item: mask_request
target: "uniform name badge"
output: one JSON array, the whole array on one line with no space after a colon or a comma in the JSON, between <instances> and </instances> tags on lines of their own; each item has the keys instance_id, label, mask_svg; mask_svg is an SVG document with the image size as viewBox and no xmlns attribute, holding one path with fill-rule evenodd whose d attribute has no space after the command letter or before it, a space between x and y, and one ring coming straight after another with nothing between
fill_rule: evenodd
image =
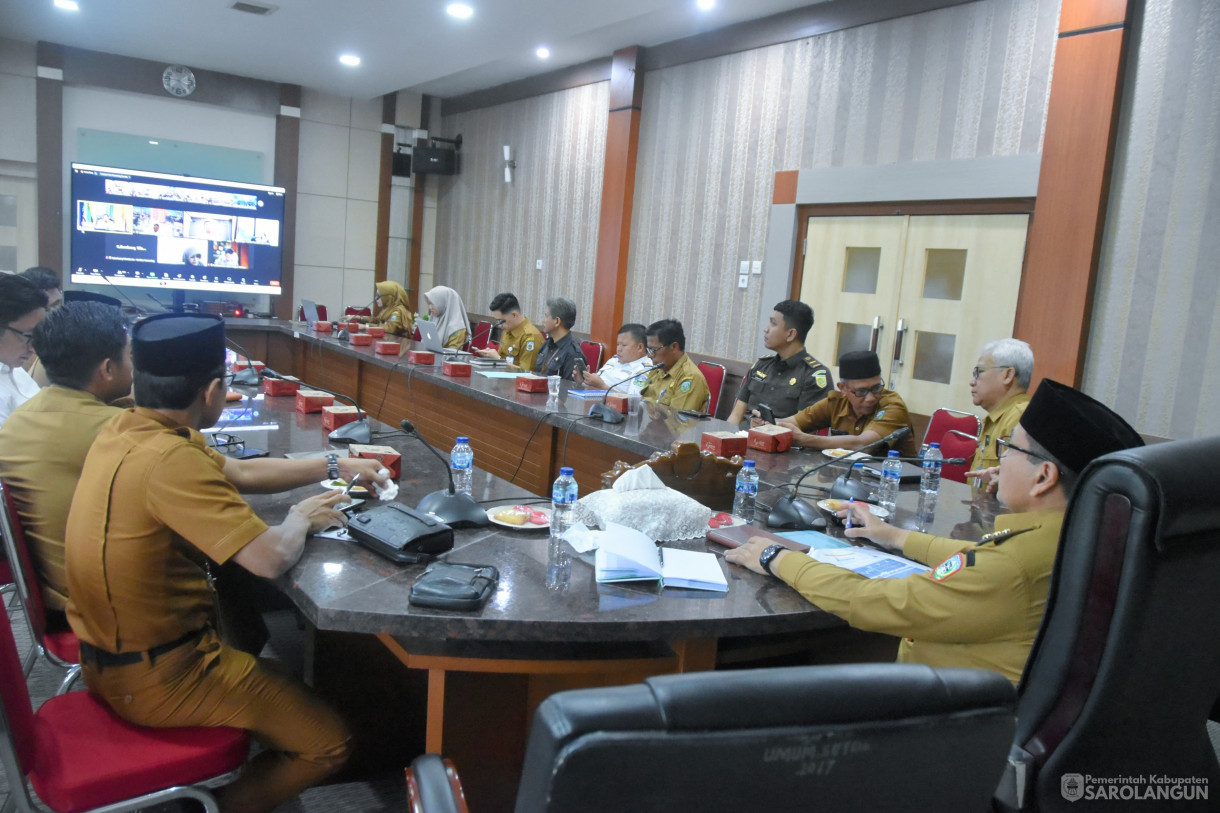
<instances>
[{"instance_id":1,"label":"uniform name badge","mask_svg":"<svg viewBox=\"0 0 1220 813\"><path fill-rule=\"evenodd\" d=\"M965 558L962 553L958 553L941 563L931 572L930 577L934 580L942 582L965 567Z\"/></svg>"}]
</instances>

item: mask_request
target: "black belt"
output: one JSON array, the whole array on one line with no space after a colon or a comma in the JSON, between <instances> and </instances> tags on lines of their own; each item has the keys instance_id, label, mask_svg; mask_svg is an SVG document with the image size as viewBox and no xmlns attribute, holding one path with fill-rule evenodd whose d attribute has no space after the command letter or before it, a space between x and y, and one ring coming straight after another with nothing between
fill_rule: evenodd
<instances>
[{"instance_id":1,"label":"black belt","mask_svg":"<svg viewBox=\"0 0 1220 813\"><path fill-rule=\"evenodd\" d=\"M91 663L102 668L128 665L141 662L147 657L149 664L153 664L157 658L201 637L207 628L205 627L188 633L170 642L153 647L145 651L114 653L100 649L82 640L79 643L81 659L83 663Z\"/></svg>"}]
</instances>

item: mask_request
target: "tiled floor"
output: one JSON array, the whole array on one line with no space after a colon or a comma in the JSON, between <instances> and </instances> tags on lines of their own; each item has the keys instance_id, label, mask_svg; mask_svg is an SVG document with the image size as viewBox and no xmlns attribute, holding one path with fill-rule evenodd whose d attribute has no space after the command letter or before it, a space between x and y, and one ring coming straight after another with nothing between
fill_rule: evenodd
<instances>
[{"instance_id":1,"label":"tiled floor","mask_svg":"<svg viewBox=\"0 0 1220 813\"><path fill-rule=\"evenodd\" d=\"M401 770L391 774L375 777L368 781L340 783L310 789L299 798L278 808L276 813L375 813L406 810L405 790ZM299 672L303 649L303 637L291 612L283 611L266 616L273 638L262 656L276 658ZM55 693L62 677L61 671L40 658L29 678L30 691L35 707ZM29 636L19 609L9 610L19 651L24 654L29 648ZM8 779L0 767L0 798L6 798L9 788ZM50 810L40 806L39 810Z\"/></svg>"}]
</instances>

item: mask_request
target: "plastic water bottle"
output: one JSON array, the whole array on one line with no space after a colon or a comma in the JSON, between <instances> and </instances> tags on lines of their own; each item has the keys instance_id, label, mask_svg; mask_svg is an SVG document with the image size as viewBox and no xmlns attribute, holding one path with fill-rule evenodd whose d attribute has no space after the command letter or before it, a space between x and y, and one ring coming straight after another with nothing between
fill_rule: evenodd
<instances>
[{"instance_id":1,"label":"plastic water bottle","mask_svg":"<svg viewBox=\"0 0 1220 813\"><path fill-rule=\"evenodd\" d=\"M575 503L578 497L578 486L574 478L574 470L570 467L561 467L560 475L553 484L552 499L551 534L556 537L561 535L571 526Z\"/></svg>"},{"instance_id":2,"label":"plastic water bottle","mask_svg":"<svg viewBox=\"0 0 1220 813\"><path fill-rule=\"evenodd\" d=\"M928 494L934 496L938 495L941 478L941 473L943 457L939 443L932 442L923 457L920 487L921 495Z\"/></svg>"},{"instance_id":3,"label":"plastic water bottle","mask_svg":"<svg viewBox=\"0 0 1220 813\"><path fill-rule=\"evenodd\" d=\"M733 516L741 518L747 523L753 522L755 514L755 505L758 488L759 477L753 460L745 460L736 477L735 493L732 511Z\"/></svg>"},{"instance_id":4,"label":"plastic water bottle","mask_svg":"<svg viewBox=\"0 0 1220 813\"><path fill-rule=\"evenodd\" d=\"M469 439L465 436L459 436L451 452L451 469L455 490L462 493L470 494L472 490L473 461L474 455L472 448L469 444Z\"/></svg>"},{"instance_id":5,"label":"plastic water bottle","mask_svg":"<svg viewBox=\"0 0 1220 813\"><path fill-rule=\"evenodd\" d=\"M555 536L549 538L548 549L548 563L545 583L548 590L562 592L568 588L570 582L571 562L571 556L567 549L567 543Z\"/></svg>"},{"instance_id":6,"label":"plastic water bottle","mask_svg":"<svg viewBox=\"0 0 1220 813\"><path fill-rule=\"evenodd\" d=\"M900 453L896 450L891 450L887 458L883 463L881 480L879 490L879 502L882 507L893 513L896 509L903 463L897 459Z\"/></svg>"}]
</instances>

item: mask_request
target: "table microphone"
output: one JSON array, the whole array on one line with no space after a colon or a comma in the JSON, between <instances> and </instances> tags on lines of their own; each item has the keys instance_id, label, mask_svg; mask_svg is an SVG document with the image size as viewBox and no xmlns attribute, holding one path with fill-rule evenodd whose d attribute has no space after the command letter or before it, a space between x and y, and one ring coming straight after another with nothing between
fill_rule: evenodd
<instances>
[{"instance_id":1,"label":"table microphone","mask_svg":"<svg viewBox=\"0 0 1220 813\"><path fill-rule=\"evenodd\" d=\"M248 386L257 386L260 382L260 373L253 366L251 358L246 350L237 342L226 336L225 340L226 344L230 345L237 353L245 358L247 365L246 369L234 373L232 383L237 385Z\"/></svg>"},{"instance_id":2,"label":"table microphone","mask_svg":"<svg viewBox=\"0 0 1220 813\"><path fill-rule=\"evenodd\" d=\"M597 418L606 423L615 424L622 423L625 419L625 415L617 410L608 406L607 402L609 393L616 388L633 381L657 368L653 367L645 371L629 377L608 388L603 396L602 402L593 404L588 413L588 417Z\"/></svg>"},{"instance_id":3,"label":"table microphone","mask_svg":"<svg viewBox=\"0 0 1220 813\"><path fill-rule=\"evenodd\" d=\"M874 455L854 458L848 472L836 479L830 490L830 497L837 499L853 499L866 501L869 493L869 487L859 480L851 481L851 476L855 468L862 467L862 460L884 461L894 459L921 465L925 460L920 457L903 457L893 458ZM967 462L965 458L948 458L941 460L942 464L963 465Z\"/></svg>"},{"instance_id":4,"label":"table microphone","mask_svg":"<svg viewBox=\"0 0 1220 813\"><path fill-rule=\"evenodd\" d=\"M783 496L774 502L766 522L769 527L824 530L827 526L826 519L818 513L806 502L797 496L797 490L802 482L811 474L836 463L853 462L840 458L832 458L812 467L801 475L792 485L792 494ZM910 427L902 427L889 435L862 447L857 452L884 444L889 444L904 438L911 433Z\"/></svg>"},{"instance_id":5,"label":"table microphone","mask_svg":"<svg viewBox=\"0 0 1220 813\"><path fill-rule=\"evenodd\" d=\"M344 443L371 444L371 429L369 424L367 412L361 409L356 401L349 396L312 384L301 381L303 386L323 392L348 402L357 409L358 419L340 427L329 433L328 438L331 442ZM263 377L283 378L283 376L271 369L265 367L263 371Z\"/></svg>"},{"instance_id":6,"label":"table microphone","mask_svg":"<svg viewBox=\"0 0 1220 813\"><path fill-rule=\"evenodd\" d=\"M428 494L419 502L417 509L435 516L450 526L485 526L489 524L487 513L470 495L456 490L450 467L441 454L420 434L409 420L401 419L400 426L404 432L419 439L424 446L443 463L449 482L448 489L442 489Z\"/></svg>"}]
</instances>

